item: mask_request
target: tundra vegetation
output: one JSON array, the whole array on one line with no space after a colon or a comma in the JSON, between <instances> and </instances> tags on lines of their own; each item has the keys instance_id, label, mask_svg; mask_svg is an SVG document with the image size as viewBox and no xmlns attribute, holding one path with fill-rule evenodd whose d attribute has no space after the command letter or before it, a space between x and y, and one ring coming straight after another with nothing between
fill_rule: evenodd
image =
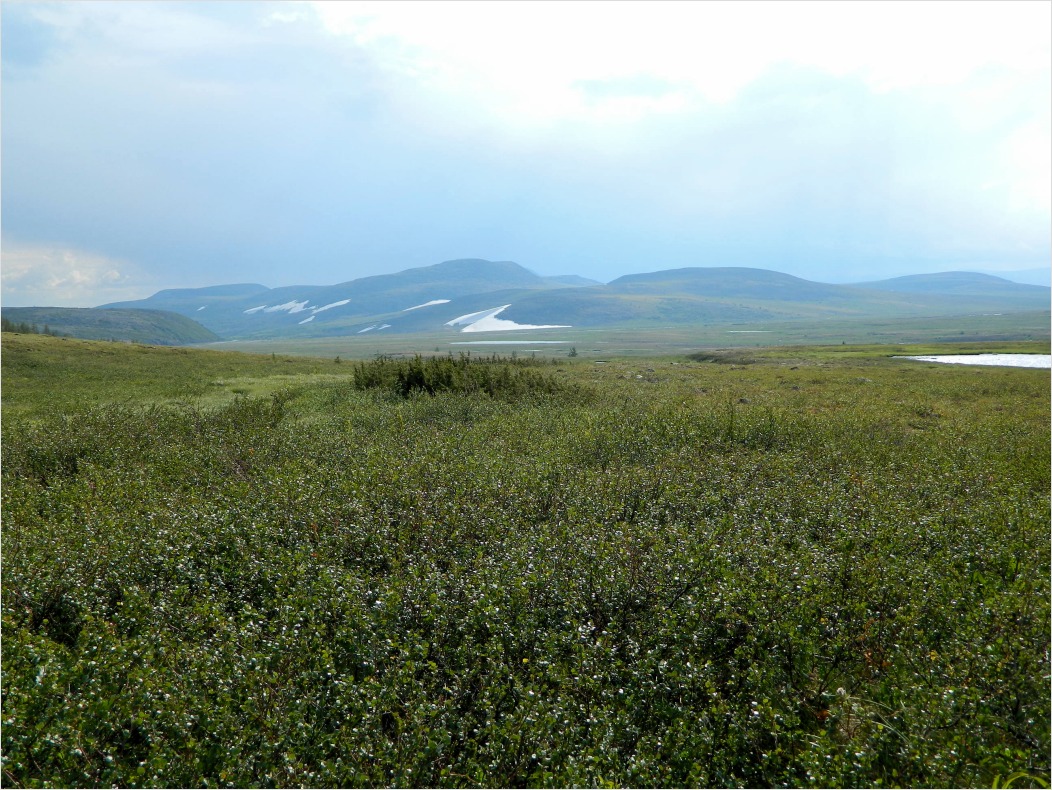
<instances>
[{"instance_id":1,"label":"tundra vegetation","mask_svg":"<svg viewBox=\"0 0 1052 790\"><path fill-rule=\"evenodd\" d=\"M5 335L2 469L3 785L21 786L1047 786L1049 771L1049 373L1041 370L941 366L889 358L912 349L783 349L646 360L380 359L361 364L109 345L46 337Z\"/></svg>"}]
</instances>

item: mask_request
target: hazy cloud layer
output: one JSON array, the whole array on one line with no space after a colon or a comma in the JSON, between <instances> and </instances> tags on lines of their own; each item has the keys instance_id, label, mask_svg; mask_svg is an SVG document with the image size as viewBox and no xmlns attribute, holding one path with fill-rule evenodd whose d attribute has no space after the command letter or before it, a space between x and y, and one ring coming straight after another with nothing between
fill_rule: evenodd
<instances>
[{"instance_id":1,"label":"hazy cloud layer","mask_svg":"<svg viewBox=\"0 0 1052 790\"><path fill-rule=\"evenodd\" d=\"M629 3L76 3L2 4L3 302L96 304L116 298L104 274L76 283L67 272L88 271L47 250L71 250L75 260L119 261L120 287L142 297L159 288L241 282L326 284L465 256L514 260L542 274L575 273L605 281L628 272L694 265L753 265L829 281L864 280L916 271L1021 269L1047 265L1050 255L1050 5L1043 3ZM36 278L25 267L30 260L44 261Z\"/></svg>"},{"instance_id":2,"label":"hazy cloud layer","mask_svg":"<svg viewBox=\"0 0 1052 790\"><path fill-rule=\"evenodd\" d=\"M0 274L4 295L14 292L25 305L69 306L85 306L84 295L90 293L94 302L117 301L136 298L145 291L152 292L161 288L156 281L151 281L134 267L124 262L68 248L6 243L3 254L3 265Z\"/></svg>"}]
</instances>

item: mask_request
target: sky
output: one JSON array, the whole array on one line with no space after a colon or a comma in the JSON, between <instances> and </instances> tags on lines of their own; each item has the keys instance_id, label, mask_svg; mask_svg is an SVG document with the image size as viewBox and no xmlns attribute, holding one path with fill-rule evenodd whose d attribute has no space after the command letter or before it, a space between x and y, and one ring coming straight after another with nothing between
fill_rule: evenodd
<instances>
[{"instance_id":1,"label":"sky","mask_svg":"<svg viewBox=\"0 0 1052 790\"><path fill-rule=\"evenodd\" d=\"M576 274L605 282L625 274L691 266L754 266L826 282L857 282L914 273L957 270L1010 271L1048 266L1052 252L1052 2L930 2L656 1L516 2L19 2L0 3L0 296L4 305L88 306L148 296L158 290L235 283L328 285L458 258L510 259L541 275Z\"/></svg>"}]
</instances>

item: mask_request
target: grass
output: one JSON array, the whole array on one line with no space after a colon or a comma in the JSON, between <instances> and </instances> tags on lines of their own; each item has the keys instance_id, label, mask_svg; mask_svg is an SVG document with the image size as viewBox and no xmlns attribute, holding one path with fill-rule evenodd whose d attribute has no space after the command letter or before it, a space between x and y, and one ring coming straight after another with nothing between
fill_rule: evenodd
<instances>
[{"instance_id":1,"label":"grass","mask_svg":"<svg viewBox=\"0 0 1052 790\"><path fill-rule=\"evenodd\" d=\"M275 391L326 378L350 378L350 368L331 361L274 354L247 354L147 345L54 338L32 334L3 333L2 340L3 377L2 416L5 425L12 420L71 412L105 402L130 404L190 401L203 405L221 405L239 395L269 395Z\"/></svg>"},{"instance_id":2,"label":"grass","mask_svg":"<svg viewBox=\"0 0 1052 790\"><path fill-rule=\"evenodd\" d=\"M5 335L3 469L3 769L5 786L786 786L1045 786L1049 770L1049 394L1048 371L928 365L890 358L884 346L750 350L748 360L701 362L684 357L576 359L523 367L563 386L489 393L355 387L353 365L116 346L108 356L95 345L41 337L39 346L9 345ZM10 390L8 377L33 355L53 361ZM74 389L43 409L40 392Z\"/></svg>"}]
</instances>

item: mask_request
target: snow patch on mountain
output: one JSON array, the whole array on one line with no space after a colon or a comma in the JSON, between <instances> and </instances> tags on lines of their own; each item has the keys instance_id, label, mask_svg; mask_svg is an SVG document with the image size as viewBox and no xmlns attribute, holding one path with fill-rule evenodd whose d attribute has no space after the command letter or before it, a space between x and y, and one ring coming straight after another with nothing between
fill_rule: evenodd
<instances>
[{"instance_id":1,"label":"snow patch on mountain","mask_svg":"<svg viewBox=\"0 0 1052 790\"><path fill-rule=\"evenodd\" d=\"M286 311L290 314L293 314L310 310L313 316L321 312L350 303L351 299L345 299L317 307L308 307L309 299L300 301L293 300L280 305L271 306L263 305L248 309L242 312L245 314L252 314L260 312L270 313ZM203 310L204 306L198 309Z\"/></svg>"},{"instance_id":2,"label":"snow patch on mountain","mask_svg":"<svg viewBox=\"0 0 1052 790\"><path fill-rule=\"evenodd\" d=\"M491 316L504 310L511 304L463 315L445 323L446 326L466 326L485 318Z\"/></svg>"},{"instance_id":3,"label":"snow patch on mountain","mask_svg":"<svg viewBox=\"0 0 1052 790\"><path fill-rule=\"evenodd\" d=\"M451 301L448 299L435 299L428 302L404 309L402 312L406 312L430 306L448 303Z\"/></svg>"},{"instance_id":4,"label":"snow patch on mountain","mask_svg":"<svg viewBox=\"0 0 1052 790\"><path fill-rule=\"evenodd\" d=\"M263 312L269 313L281 311L286 311L291 314L301 312L305 310L309 300L297 301L293 300L280 305L271 306L264 309Z\"/></svg>"},{"instance_id":5,"label":"snow patch on mountain","mask_svg":"<svg viewBox=\"0 0 1052 790\"><path fill-rule=\"evenodd\" d=\"M503 306L464 315L447 322L446 326L463 326L462 332L491 332L556 328L570 328L570 325L537 325L521 324L505 319L495 317L500 313L512 305L508 304Z\"/></svg>"},{"instance_id":6,"label":"snow patch on mountain","mask_svg":"<svg viewBox=\"0 0 1052 790\"><path fill-rule=\"evenodd\" d=\"M319 307L311 308L314 314L316 314L330 309L348 304L351 300L348 298Z\"/></svg>"}]
</instances>

